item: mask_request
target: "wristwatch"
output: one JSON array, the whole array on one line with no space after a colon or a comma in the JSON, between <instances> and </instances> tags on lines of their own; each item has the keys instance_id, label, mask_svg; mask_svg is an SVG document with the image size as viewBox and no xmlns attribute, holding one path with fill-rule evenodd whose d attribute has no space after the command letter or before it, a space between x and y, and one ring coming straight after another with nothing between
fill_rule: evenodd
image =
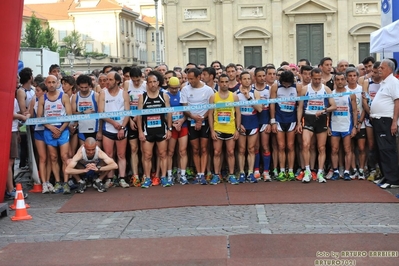
<instances>
[{"instance_id":1,"label":"wristwatch","mask_svg":"<svg viewBox=\"0 0 399 266\"><path fill-rule=\"evenodd\" d=\"M99 172L101 170L101 166L98 165L97 168Z\"/></svg>"},{"instance_id":2,"label":"wristwatch","mask_svg":"<svg viewBox=\"0 0 399 266\"><path fill-rule=\"evenodd\" d=\"M169 127L168 130L171 131L172 131L172 127Z\"/></svg>"},{"instance_id":3,"label":"wristwatch","mask_svg":"<svg viewBox=\"0 0 399 266\"><path fill-rule=\"evenodd\" d=\"M121 126L121 129L125 130L126 128L127 127Z\"/></svg>"}]
</instances>

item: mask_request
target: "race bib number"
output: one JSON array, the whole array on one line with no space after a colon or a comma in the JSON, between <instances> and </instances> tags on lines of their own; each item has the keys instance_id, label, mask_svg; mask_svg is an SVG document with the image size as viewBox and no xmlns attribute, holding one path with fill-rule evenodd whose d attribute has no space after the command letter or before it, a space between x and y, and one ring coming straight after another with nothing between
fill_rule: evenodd
<instances>
[{"instance_id":1,"label":"race bib number","mask_svg":"<svg viewBox=\"0 0 399 266\"><path fill-rule=\"evenodd\" d=\"M196 123L195 120L191 120L190 126L191 125L193 127L194 127ZM205 121L203 119L202 124L203 127L205 125Z\"/></svg>"},{"instance_id":2,"label":"race bib number","mask_svg":"<svg viewBox=\"0 0 399 266\"><path fill-rule=\"evenodd\" d=\"M240 107L241 114L244 115L250 115L255 114L253 113L254 109L253 107L247 107L243 106L245 107Z\"/></svg>"},{"instance_id":3,"label":"race bib number","mask_svg":"<svg viewBox=\"0 0 399 266\"><path fill-rule=\"evenodd\" d=\"M231 119L231 113L229 112L219 112L217 113L218 117L218 123L224 124L229 123L230 123Z\"/></svg>"},{"instance_id":4,"label":"race bib number","mask_svg":"<svg viewBox=\"0 0 399 266\"><path fill-rule=\"evenodd\" d=\"M325 106L324 108L324 103L321 101L309 100L308 103L308 110L316 111L320 111L324 110Z\"/></svg>"},{"instance_id":5,"label":"race bib number","mask_svg":"<svg viewBox=\"0 0 399 266\"><path fill-rule=\"evenodd\" d=\"M151 116L147 117L147 127L150 128L154 128L161 127L161 118L158 114L157 116Z\"/></svg>"},{"instance_id":6,"label":"race bib number","mask_svg":"<svg viewBox=\"0 0 399 266\"><path fill-rule=\"evenodd\" d=\"M349 110L348 107L344 106L338 106L336 110L333 113L334 116L347 116L349 115L349 111L348 113Z\"/></svg>"},{"instance_id":7,"label":"race bib number","mask_svg":"<svg viewBox=\"0 0 399 266\"><path fill-rule=\"evenodd\" d=\"M295 109L295 102L283 102L279 104L280 110L286 112L293 112Z\"/></svg>"},{"instance_id":8,"label":"race bib number","mask_svg":"<svg viewBox=\"0 0 399 266\"><path fill-rule=\"evenodd\" d=\"M174 122L178 120L183 118L184 117L183 112L176 112L172 113L172 121Z\"/></svg>"}]
</instances>

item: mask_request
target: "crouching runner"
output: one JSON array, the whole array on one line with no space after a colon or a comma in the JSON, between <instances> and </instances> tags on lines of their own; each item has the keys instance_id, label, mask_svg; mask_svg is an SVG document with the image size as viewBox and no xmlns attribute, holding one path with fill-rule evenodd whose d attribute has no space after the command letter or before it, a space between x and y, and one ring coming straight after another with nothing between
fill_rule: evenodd
<instances>
[{"instance_id":1,"label":"crouching runner","mask_svg":"<svg viewBox=\"0 0 399 266\"><path fill-rule=\"evenodd\" d=\"M83 193L86 188L86 183L84 179L81 179L80 175L84 174L88 176L93 174L97 176L93 184L94 188L95 188L100 192L107 192L102 182L104 178L110 170L114 170L118 168L118 166L113 159L109 157L98 147L95 138L90 137L85 140L83 145L79 148L77 152L72 159L70 159L67 166L65 170L65 174L69 174L74 176L79 185L75 193Z\"/></svg>"}]
</instances>

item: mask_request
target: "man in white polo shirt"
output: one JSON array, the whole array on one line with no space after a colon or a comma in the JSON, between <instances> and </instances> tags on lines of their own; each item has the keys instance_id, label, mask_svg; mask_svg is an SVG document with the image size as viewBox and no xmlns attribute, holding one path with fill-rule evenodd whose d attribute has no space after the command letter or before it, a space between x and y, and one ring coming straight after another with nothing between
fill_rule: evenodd
<instances>
[{"instance_id":1,"label":"man in white polo shirt","mask_svg":"<svg viewBox=\"0 0 399 266\"><path fill-rule=\"evenodd\" d=\"M372 120L373 129L378 149L380 162L384 178L380 181L379 186L384 189L389 188L399 187L398 162L396 147L397 122L399 113L399 80L394 77L395 65L390 59L383 59L379 68L379 72L383 80L377 93L371 105L370 112L370 116Z\"/></svg>"}]
</instances>

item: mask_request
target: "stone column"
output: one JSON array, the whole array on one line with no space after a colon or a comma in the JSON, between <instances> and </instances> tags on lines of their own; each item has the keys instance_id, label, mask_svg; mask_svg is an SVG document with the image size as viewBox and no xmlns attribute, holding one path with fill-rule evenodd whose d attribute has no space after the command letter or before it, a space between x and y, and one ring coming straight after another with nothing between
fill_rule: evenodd
<instances>
[{"instance_id":1,"label":"stone column","mask_svg":"<svg viewBox=\"0 0 399 266\"><path fill-rule=\"evenodd\" d=\"M164 21L165 28L164 26L165 47L165 51L164 58L165 56L165 61L171 69L172 67L178 65L178 62L184 62L182 55L183 51L179 51L178 47L182 45L181 44L177 36L181 35L178 31L179 27L177 25L181 21L178 15L177 10L177 6L179 2L178 0L164 0L162 1L164 13L163 15ZM169 26L167 25L175 25L177 26Z\"/></svg>"},{"instance_id":2,"label":"stone column","mask_svg":"<svg viewBox=\"0 0 399 266\"><path fill-rule=\"evenodd\" d=\"M283 55L283 37L285 40L288 36L283 36L283 15L281 11L282 11L282 1L280 0L272 0L272 8L271 12L272 20L272 35L273 33L272 39L273 49L272 47L273 53L273 58L271 58L273 64L279 64L284 60Z\"/></svg>"},{"instance_id":3,"label":"stone column","mask_svg":"<svg viewBox=\"0 0 399 266\"><path fill-rule=\"evenodd\" d=\"M335 66L339 60L344 59L348 60L350 62L356 62L352 61L358 56L353 57L353 55L349 59L349 54L352 49L349 45L349 38L352 38L348 33L348 10L349 9L348 5L353 5L352 1L338 0L337 3L337 10L339 6L339 12L336 13L337 19L337 24L336 22L337 28L336 36L337 40L333 43L337 43L337 56L336 61L337 60L334 64Z\"/></svg>"}]
</instances>

